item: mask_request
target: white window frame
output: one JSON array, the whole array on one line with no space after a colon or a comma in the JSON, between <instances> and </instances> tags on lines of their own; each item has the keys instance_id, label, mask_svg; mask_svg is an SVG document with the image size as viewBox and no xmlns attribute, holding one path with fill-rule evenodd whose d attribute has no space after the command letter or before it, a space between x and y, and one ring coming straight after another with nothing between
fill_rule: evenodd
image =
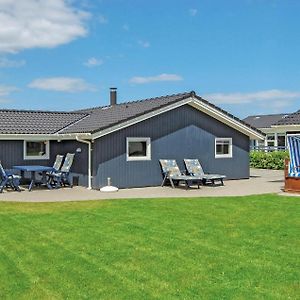
<instances>
[{"instance_id":1,"label":"white window frame","mask_svg":"<svg viewBox=\"0 0 300 300\"><path fill-rule=\"evenodd\" d=\"M215 158L232 158L232 138L215 138ZM225 142L223 141L229 142L229 153L227 154L217 154L217 143L220 142Z\"/></svg>"},{"instance_id":2,"label":"white window frame","mask_svg":"<svg viewBox=\"0 0 300 300\"><path fill-rule=\"evenodd\" d=\"M142 161L151 160L151 138L149 137L127 137L126 140L126 160L129 161ZM129 143L132 142L146 142L146 156L137 156L135 157L129 156Z\"/></svg>"},{"instance_id":3,"label":"white window frame","mask_svg":"<svg viewBox=\"0 0 300 300\"><path fill-rule=\"evenodd\" d=\"M24 140L23 143L23 159L26 160L48 160L50 157L50 144L49 140ZM45 142L46 144L46 151L45 155L31 156L27 155L27 142Z\"/></svg>"}]
</instances>

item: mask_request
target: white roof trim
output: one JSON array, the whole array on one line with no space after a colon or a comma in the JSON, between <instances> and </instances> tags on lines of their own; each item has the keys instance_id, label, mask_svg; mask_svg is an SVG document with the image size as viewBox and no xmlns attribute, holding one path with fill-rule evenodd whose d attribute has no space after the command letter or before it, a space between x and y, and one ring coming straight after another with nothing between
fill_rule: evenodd
<instances>
[{"instance_id":1,"label":"white roof trim","mask_svg":"<svg viewBox=\"0 0 300 300\"><path fill-rule=\"evenodd\" d=\"M190 102L191 98L187 98L187 99L182 100L175 103L171 105L165 107L140 116L128 121L123 122L119 124L106 129L100 131L93 134L91 138L96 139L111 133L122 129L133 125L137 123L141 122L154 116L159 115L168 111L172 110L176 108L184 105Z\"/></svg>"},{"instance_id":2,"label":"white roof trim","mask_svg":"<svg viewBox=\"0 0 300 300\"><path fill-rule=\"evenodd\" d=\"M193 97L189 97L189 98L182 100L167 106L140 116L133 119L111 127L97 132L92 135L92 139L96 139L111 133L133 125L155 116L159 115L166 112L182 106L188 104L212 117L246 135L251 139L257 139L264 140L264 135L236 120L207 104Z\"/></svg>"},{"instance_id":3,"label":"white roof trim","mask_svg":"<svg viewBox=\"0 0 300 300\"><path fill-rule=\"evenodd\" d=\"M72 140L76 139L76 135L83 139L90 139L92 134L88 133L73 133L71 134L0 134L0 140Z\"/></svg>"},{"instance_id":4,"label":"white roof trim","mask_svg":"<svg viewBox=\"0 0 300 300\"><path fill-rule=\"evenodd\" d=\"M264 134L261 134L254 129L233 118L219 110L198 99L194 99L190 105L194 107L216 119L232 128L233 128L242 133L246 135L251 139L257 139L264 140Z\"/></svg>"},{"instance_id":5,"label":"white roof trim","mask_svg":"<svg viewBox=\"0 0 300 300\"><path fill-rule=\"evenodd\" d=\"M291 124L287 125L272 125L271 128L280 128L288 130L299 130L300 128L300 124Z\"/></svg>"}]
</instances>

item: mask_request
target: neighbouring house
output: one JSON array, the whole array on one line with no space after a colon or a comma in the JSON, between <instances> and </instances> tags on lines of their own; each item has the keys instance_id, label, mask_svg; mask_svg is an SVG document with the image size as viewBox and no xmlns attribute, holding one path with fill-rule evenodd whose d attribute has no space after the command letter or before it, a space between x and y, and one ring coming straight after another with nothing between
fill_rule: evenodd
<instances>
[{"instance_id":1,"label":"neighbouring house","mask_svg":"<svg viewBox=\"0 0 300 300\"><path fill-rule=\"evenodd\" d=\"M245 122L251 126L257 128L265 134L265 140L251 140L250 145L251 149L262 150L267 150L265 151L274 150L285 150L287 146L287 142L286 138L289 133L300 133L300 110L294 113L277 114L263 115L255 115L249 116L243 120Z\"/></svg>"},{"instance_id":2,"label":"neighbouring house","mask_svg":"<svg viewBox=\"0 0 300 300\"><path fill-rule=\"evenodd\" d=\"M0 159L8 170L15 165L29 164L52 165L57 154L64 154L68 152L76 153L74 163L71 171L73 176L79 176L79 184L94 188L98 188L105 185L109 176L113 184L121 188L152 186L160 185L162 178L158 159L176 159L183 170L183 158L196 158L200 160L206 172L225 174L228 179L249 178L249 140L264 140L263 133L223 110L203 99L194 92L183 93L117 104L116 97L116 89L111 89L110 96L110 105L70 112L11 110L0 110Z\"/></svg>"}]
</instances>

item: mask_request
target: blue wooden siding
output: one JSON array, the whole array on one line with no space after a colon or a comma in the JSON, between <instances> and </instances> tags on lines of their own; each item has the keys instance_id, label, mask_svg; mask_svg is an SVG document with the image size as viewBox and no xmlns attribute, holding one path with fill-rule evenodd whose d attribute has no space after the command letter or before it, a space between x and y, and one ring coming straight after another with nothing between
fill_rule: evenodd
<instances>
[{"instance_id":1,"label":"blue wooden siding","mask_svg":"<svg viewBox=\"0 0 300 300\"><path fill-rule=\"evenodd\" d=\"M249 141L248 137L188 105L181 107L144 121L95 140L93 144L92 159L93 187L98 188L106 184L107 177L111 177L113 184L121 188L131 187L154 186L160 185L162 179L158 160L164 158L176 159L181 169L184 169L183 158L199 158L206 172L226 174L229 179L249 178ZM83 152L75 154L75 160L71 170L73 174L79 176L79 184L87 186L87 145L73 140L60 142L50 141L50 160L23 160L23 141L0 140L0 159L6 169L10 169L14 165L34 164L47 165L52 165L57 154L75 153L77 148L81 148ZM126 161L126 137L151 137L151 161ZM233 137L233 158L215 158L215 137Z\"/></svg>"},{"instance_id":2,"label":"blue wooden siding","mask_svg":"<svg viewBox=\"0 0 300 300\"><path fill-rule=\"evenodd\" d=\"M162 179L158 160L164 158L176 159L180 167L184 169L183 162L183 158L198 158L201 162L205 172L226 174L229 179L249 178L249 139L248 137L186 104L185 106L170 111L129 127L95 140L93 147L93 187L98 188L106 184L107 177L111 177L113 184L121 188L131 187L154 186L159 185ZM151 137L151 161L126 161L126 137ZM232 137L233 141L233 158L215 158L215 137Z\"/></svg>"},{"instance_id":3,"label":"blue wooden siding","mask_svg":"<svg viewBox=\"0 0 300 300\"><path fill-rule=\"evenodd\" d=\"M72 175L79 176L79 183L82 185L87 185L87 145L73 140L57 142L58 141L50 141L50 158L47 160L23 160L23 141L19 140L0 140L0 159L5 169L11 169L15 165L39 165L52 166L55 160L56 155L58 154L75 153L75 159L73 165L71 169ZM76 153L76 148L81 148L81 153Z\"/></svg>"}]
</instances>

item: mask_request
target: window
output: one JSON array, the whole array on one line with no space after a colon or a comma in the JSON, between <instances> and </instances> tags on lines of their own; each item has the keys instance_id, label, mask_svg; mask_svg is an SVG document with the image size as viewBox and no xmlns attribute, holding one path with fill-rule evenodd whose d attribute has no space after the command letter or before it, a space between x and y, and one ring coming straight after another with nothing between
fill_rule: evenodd
<instances>
[{"instance_id":1,"label":"window","mask_svg":"<svg viewBox=\"0 0 300 300\"><path fill-rule=\"evenodd\" d=\"M25 160L36 159L49 159L49 141L24 141L24 158Z\"/></svg>"},{"instance_id":2,"label":"window","mask_svg":"<svg viewBox=\"0 0 300 300\"><path fill-rule=\"evenodd\" d=\"M280 147L285 147L286 145L286 138L285 134L278 134L277 137L277 146Z\"/></svg>"},{"instance_id":3,"label":"window","mask_svg":"<svg viewBox=\"0 0 300 300\"><path fill-rule=\"evenodd\" d=\"M127 140L127 161L144 160L151 160L151 151L150 138L142 138L144 137L138 138L134 138L128 137Z\"/></svg>"},{"instance_id":4,"label":"window","mask_svg":"<svg viewBox=\"0 0 300 300\"><path fill-rule=\"evenodd\" d=\"M275 147L275 135L273 134L267 134L266 141L266 147L272 147L268 149L268 150L272 150L274 149L273 147Z\"/></svg>"},{"instance_id":5,"label":"window","mask_svg":"<svg viewBox=\"0 0 300 300\"><path fill-rule=\"evenodd\" d=\"M215 141L215 158L231 158L232 156L232 138L216 138Z\"/></svg>"}]
</instances>

